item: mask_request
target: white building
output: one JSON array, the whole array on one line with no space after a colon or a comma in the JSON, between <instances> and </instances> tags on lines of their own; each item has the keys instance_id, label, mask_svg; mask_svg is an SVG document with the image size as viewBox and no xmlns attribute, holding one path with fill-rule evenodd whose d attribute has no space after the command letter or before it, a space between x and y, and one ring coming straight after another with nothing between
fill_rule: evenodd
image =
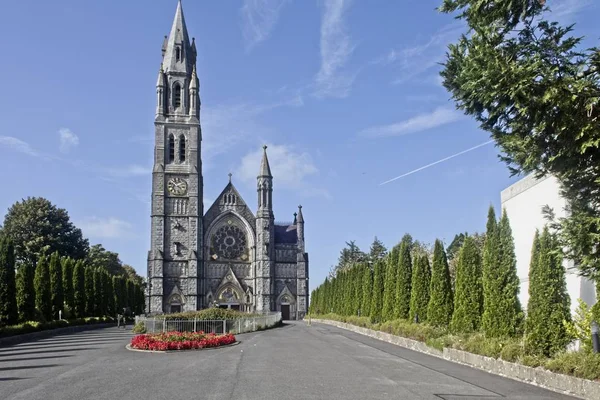
<instances>
[{"instance_id":1,"label":"white building","mask_svg":"<svg viewBox=\"0 0 600 400\"><path fill-rule=\"evenodd\" d=\"M566 201L560 194L559 182L552 175L541 179L535 179L534 175L529 175L507 188L501 192L501 204L508 214L514 239L518 274L521 283L519 296L522 306L526 309L529 296L528 290L529 284L529 267L532 244L536 229L542 230L547 222L542 212L543 206L548 205L553 209L557 217L563 217L566 213L565 209ZM596 303L595 286L589 279L577 276L573 261L565 259L563 263L567 272L567 289L571 299L571 311L576 310L578 297L582 299L590 306Z\"/></svg>"}]
</instances>

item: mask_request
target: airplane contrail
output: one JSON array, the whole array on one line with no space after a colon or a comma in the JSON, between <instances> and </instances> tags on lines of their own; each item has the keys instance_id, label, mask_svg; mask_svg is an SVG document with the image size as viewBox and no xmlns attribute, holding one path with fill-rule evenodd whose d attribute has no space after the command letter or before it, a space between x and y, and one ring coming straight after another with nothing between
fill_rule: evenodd
<instances>
[{"instance_id":1,"label":"airplane contrail","mask_svg":"<svg viewBox=\"0 0 600 400\"><path fill-rule=\"evenodd\" d=\"M430 167L451 159L484 146L494 142L494 140L490 140L480 144L452 155L431 163L396 177L384 182L379 185L381 186L387 184L399 179L415 173Z\"/></svg>"}]
</instances>

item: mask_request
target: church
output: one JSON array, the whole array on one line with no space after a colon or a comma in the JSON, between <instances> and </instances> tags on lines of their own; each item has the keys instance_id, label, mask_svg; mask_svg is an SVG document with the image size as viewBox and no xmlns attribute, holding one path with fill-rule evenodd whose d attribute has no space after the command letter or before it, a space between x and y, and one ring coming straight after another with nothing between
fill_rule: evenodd
<instances>
[{"instance_id":1,"label":"church","mask_svg":"<svg viewBox=\"0 0 600 400\"><path fill-rule=\"evenodd\" d=\"M281 311L283 319L303 319L308 303L308 255L305 250L304 219L301 205L294 215L294 222L276 224L273 211L273 190L274 182L265 145L261 163L257 167L257 209L253 212L231 181L231 177L214 203L204 213L202 168L199 82L196 66L197 51L194 38L189 38L180 0L170 33L164 40L162 47L162 60L156 86L155 143L152 179L151 220L151 246L148 257L147 313L156 314L198 310L210 307L218 307L258 313Z\"/></svg>"}]
</instances>

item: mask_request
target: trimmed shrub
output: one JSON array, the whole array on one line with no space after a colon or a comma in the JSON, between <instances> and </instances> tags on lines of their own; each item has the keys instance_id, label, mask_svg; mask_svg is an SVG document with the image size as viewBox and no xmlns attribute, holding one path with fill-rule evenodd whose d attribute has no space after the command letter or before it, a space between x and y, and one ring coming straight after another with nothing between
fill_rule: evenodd
<instances>
[{"instance_id":1,"label":"trimmed shrub","mask_svg":"<svg viewBox=\"0 0 600 400\"><path fill-rule=\"evenodd\" d=\"M405 319L409 318L411 293L412 263L410 251L411 251L409 239L405 236L400 244L399 256L396 280L395 301L395 315L399 318Z\"/></svg>"},{"instance_id":2,"label":"trimmed shrub","mask_svg":"<svg viewBox=\"0 0 600 400\"><path fill-rule=\"evenodd\" d=\"M418 257L412 277L412 287L410 307L410 320L414 321L417 315L419 322L423 322L427 321L427 311L429 300L431 273L427 254L423 254Z\"/></svg>"},{"instance_id":3,"label":"trimmed shrub","mask_svg":"<svg viewBox=\"0 0 600 400\"><path fill-rule=\"evenodd\" d=\"M456 278L454 304L454 311L451 322L451 330L455 332L461 332L466 333L476 331L479 329L481 321L481 315L483 311L483 292L482 277L481 260L475 240L471 237L467 236L459 253L456 274Z\"/></svg>"},{"instance_id":4,"label":"trimmed shrub","mask_svg":"<svg viewBox=\"0 0 600 400\"><path fill-rule=\"evenodd\" d=\"M453 308L453 296L449 268L445 251L442 243L439 239L435 241L430 286L430 296L427 311L427 320L429 324L436 326L447 326L452 318Z\"/></svg>"}]
</instances>

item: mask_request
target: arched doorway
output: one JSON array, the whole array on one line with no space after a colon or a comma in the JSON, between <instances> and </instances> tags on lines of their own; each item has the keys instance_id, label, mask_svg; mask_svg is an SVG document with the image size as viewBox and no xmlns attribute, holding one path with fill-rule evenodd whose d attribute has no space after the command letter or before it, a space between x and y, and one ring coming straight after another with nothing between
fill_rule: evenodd
<instances>
[{"instance_id":1,"label":"arched doorway","mask_svg":"<svg viewBox=\"0 0 600 400\"><path fill-rule=\"evenodd\" d=\"M238 311L245 311L243 306L243 302L244 296L235 288L231 285L227 285L218 291L217 299L218 307L220 308L237 310Z\"/></svg>"},{"instance_id":2,"label":"arched doorway","mask_svg":"<svg viewBox=\"0 0 600 400\"><path fill-rule=\"evenodd\" d=\"M183 304L181 296L178 294L174 294L169 298L168 305L169 309L169 313L177 313L182 311L182 306Z\"/></svg>"}]
</instances>

